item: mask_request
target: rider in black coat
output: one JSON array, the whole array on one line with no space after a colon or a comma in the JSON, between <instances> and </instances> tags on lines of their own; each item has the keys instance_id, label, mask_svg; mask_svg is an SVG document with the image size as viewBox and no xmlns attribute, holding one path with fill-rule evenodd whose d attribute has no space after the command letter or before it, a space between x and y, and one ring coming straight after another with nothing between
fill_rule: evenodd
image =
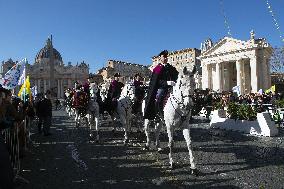
<instances>
[{"instance_id":1,"label":"rider in black coat","mask_svg":"<svg viewBox=\"0 0 284 189\"><path fill-rule=\"evenodd\" d=\"M168 89L172 87L175 83L178 77L178 72L175 67L174 67L168 63L167 62L168 52L169 51L165 50L158 55L161 62L153 69L152 75L150 80L149 87L147 95L145 102L146 102L144 112L144 119L147 119L154 120L158 111L162 111L163 101L168 91Z\"/></svg>"},{"instance_id":2,"label":"rider in black coat","mask_svg":"<svg viewBox=\"0 0 284 189\"><path fill-rule=\"evenodd\" d=\"M112 116L114 112L115 111L116 111L117 106L117 102L121 94L122 90L122 89L124 86L124 84L120 82L119 83L119 78L122 76L118 73L117 72L114 76L114 80L112 81L108 91L107 100L106 98L107 104L110 108L109 112Z\"/></svg>"}]
</instances>

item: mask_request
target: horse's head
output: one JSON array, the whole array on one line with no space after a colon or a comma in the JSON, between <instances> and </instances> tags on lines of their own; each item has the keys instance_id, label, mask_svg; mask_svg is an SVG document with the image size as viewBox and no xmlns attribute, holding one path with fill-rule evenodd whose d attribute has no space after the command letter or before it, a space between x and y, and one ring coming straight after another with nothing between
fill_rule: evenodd
<instances>
[{"instance_id":1,"label":"horse's head","mask_svg":"<svg viewBox=\"0 0 284 189\"><path fill-rule=\"evenodd\" d=\"M67 98L71 95L70 92L66 91L65 94L65 95Z\"/></svg>"},{"instance_id":2,"label":"horse's head","mask_svg":"<svg viewBox=\"0 0 284 189\"><path fill-rule=\"evenodd\" d=\"M108 91L109 87L109 84L107 83L102 83L100 86L100 95L103 101L104 101L104 100L107 96Z\"/></svg>"},{"instance_id":3,"label":"horse's head","mask_svg":"<svg viewBox=\"0 0 284 189\"><path fill-rule=\"evenodd\" d=\"M129 97L131 100L132 101L134 100L135 96L135 86L132 84L128 83L127 82L123 88L122 93L121 91L121 96L125 97Z\"/></svg>"},{"instance_id":4,"label":"horse's head","mask_svg":"<svg viewBox=\"0 0 284 189\"><path fill-rule=\"evenodd\" d=\"M196 68L194 65L191 69L187 67L184 67L182 71L179 74L179 76L176 84L173 90L174 90L175 96L185 105L190 105L192 102L192 96L194 92L195 86L195 80L194 75L196 72Z\"/></svg>"},{"instance_id":5,"label":"horse's head","mask_svg":"<svg viewBox=\"0 0 284 189\"><path fill-rule=\"evenodd\" d=\"M91 83L90 86L90 95L91 97L95 97L98 91L98 87L96 83Z\"/></svg>"}]
</instances>

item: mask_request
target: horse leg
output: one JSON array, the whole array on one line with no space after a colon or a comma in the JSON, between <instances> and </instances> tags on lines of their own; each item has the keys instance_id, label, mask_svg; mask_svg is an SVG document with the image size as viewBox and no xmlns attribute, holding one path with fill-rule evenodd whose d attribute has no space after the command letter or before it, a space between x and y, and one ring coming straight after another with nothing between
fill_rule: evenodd
<instances>
[{"instance_id":1,"label":"horse leg","mask_svg":"<svg viewBox=\"0 0 284 189\"><path fill-rule=\"evenodd\" d=\"M183 133L184 137L186 141L189 153L190 159L191 168L190 166L191 171L191 174L196 175L197 175L196 165L194 159L193 153L191 147L191 143L190 132L189 128L185 129L184 128Z\"/></svg>"},{"instance_id":2,"label":"horse leg","mask_svg":"<svg viewBox=\"0 0 284 189\"><path fill-rule=\"evenodd\" d=\"M91 114L89 113L85 116L87 116L87 121L89 126L90 132L90 134L89 135L91 140L93 137L93 127L92 129L93 123L93 118Z\"/></svg>"},{"instance_id":3,"label":"horse leg","mask_svg":"<svg viewBox=\"0 0 284 189\"><path fill-rule=\"evenodd\" d=\"M75 113L75 121L76 127L78 127L79 115L78 110L76 110Z\"/></svg>"},{"instance_id":4,"label":"horse leg","mask_svg":"<svg viewBox=\"0 0 284 189\"><path fill-rule=\"evenodd\" d=\"M99 120L98 116L95 116L95 120L96 134L96 141L99 142Z\"/></svg>"},{"instance_id":5,"label":"horse leg","mask_svg":"<svg viewBox=\"0 0 284 189\"><path fill-rule=\"evenodd\" d=\"M161 121L158 123L156 123L155 128L155 132L156 146L157 150L159 151L163 150L160 148L160 139L159 141L160 131L163 123Z\"/></svg>"},{"instance_id":6,"label":"horse leg","mask_svg":"<svg viewBox=\"0 0 284 189\"><path fill-rule=\"evenodd\" d=\"M149 150L150 144L150 135L149 128L150 120L146 119L144 121L144 128L146 137L146 141L145 148L147 150Z\"/></svg>"},{"instance_id":7,"label":"horse leg","mask_svg":"<svg viewBox=\"0 0 284 189\"><path fill-rule=\"evenodd\" d=\"M115 119L115 115L113 115L115 114L111 115L112 122L112 126L113 128L112 132L115 133L116 129Z\"/></svg>"},{"instance_id":8,"label":"horse leg","mask_svg":"<svg viewBox=\"0 0 284 189\"><path fill-rule=\"evenodd\" d=\"M173 127L171 125L167 125L167 131L168 137L169 143L168 141L169 153L170 168L173 169L174 167L173 152L174 145L173 136Z\"/></svg>"}]
</instances>

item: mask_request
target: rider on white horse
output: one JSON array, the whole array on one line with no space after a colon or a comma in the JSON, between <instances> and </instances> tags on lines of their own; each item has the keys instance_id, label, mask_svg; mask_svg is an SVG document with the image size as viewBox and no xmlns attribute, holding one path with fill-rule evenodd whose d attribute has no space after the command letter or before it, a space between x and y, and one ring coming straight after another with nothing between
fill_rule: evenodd
<instances>
[{"instance_id":1,"label":"rider on white horse","mask_svg":"<svg viewBox=\"0 0 284 189\"><path fill-rule=\"evenodd\" d=\"M178 77L178 72L175 67L174 67L168 63L168 52L169 51L165 50L158 55L159 57L160 62L153 70L149 85L149 87L147 95L145 102L144 117L144 119L147 119L152 120L156 118L156 114L159 113L159 115L163 114L163 102L165 98L169 91L175 83Z\"/></svg>"},{"instance_id":2,"label":"rider on white horse","mask_svg":"<svg viewBox=\"0 0 284 189\"><path fill-rule=\"evenodd\" d=\"M172 154L173 144L173 133L175 128L183 129L183 134L186 141L189 152L191 167L191 174L197 174L194 158L191 148L191 143L189 127L189 120L191 116L191 110L193 107L192 95L193 95L195 85L193 76L196 71L195 67L190 71L185 67L180 73L172 66L167 63L167 59L168 51L162 51L159 55L161 63L156 66L153 70L152 76L151 78L144 111L145 125L145 133L147 138L146 149L149 148L150 141L149 132L149 120L157 119L158 123L156 125L156 145L159 150L159 136L160 130L163 124L166 125L169 141L168 145L170 150L169 157L171 167L175 166ZM169 90L173 85L173 89L170 93L170 97L166 100L165 109L165 113L160 113L163 108L163 101Z\"/></svg>"},{"instance_id":3,"label":"rider on white horse","mask_svg":"<svg viewBox=\"0 0 284 189\"><path fill-rule=\"evenodd\" d=\"M121 95L122 89L124 86L125 85L121 82L119 80L121 76L120 73L116 73L114 76L114 80L112 81L108 91L108 93L106 101L106 107L110 108L108 110L108 111L111 116L114 117L116 112L117 106L117 101Z\"/></svg>"}]
</instances>

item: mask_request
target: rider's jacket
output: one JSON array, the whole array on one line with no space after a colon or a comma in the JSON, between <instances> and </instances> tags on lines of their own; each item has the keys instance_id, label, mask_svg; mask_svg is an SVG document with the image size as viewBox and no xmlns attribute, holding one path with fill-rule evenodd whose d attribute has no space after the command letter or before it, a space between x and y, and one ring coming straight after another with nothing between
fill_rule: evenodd
<instances>
[{"instance_id":1,"label":"rider's jacket","mask_svg":"<svg viewBox=\"0 0 284 189\"><path fill-rule=\"evenodd\" d=\"M167 85L167 81L176 81L178 77L178 72L175 67L167 63L166 65L162 64L158 64L153 70L150 81L146 99L145 100L144 118L147 119L154 119L156 116L155 102L156 96L158 89L166 89L170 86Z\"/></svg>"},{"instance_id":2,"label":"rider's jacket","mask_svg":"<svg viewBox=\"0 0 284 189\"><path fill-rule=\"evenodd\" d=\"M124 84L118 81L114 80L113 80L109 88L108 93L108 98L112 99L113 100L117 100L119 98L122 91L122 89L124 86Z\"/></svg>"},{"instance_id":3,"label":"rider's jacket","mask_svg":"<svg viewBox=\"0 0 284 189\"><path fill-rule=\"evenodd\" d=\"M88 98L87 94L84 91L78 90L77 89L74 93L73 102L73 106L76 107L86 107L88 102Z\"/></svg>"},{"instance_id":4,"label":"rider's jacket","mask_svg":"<svg viewBox=\"0 0 284 189\"><path fill-rule=\"evenodd\" d=\"M134 80L135 92L135 97L137 100L137 101L141 102L143 99L145 95L145 90L143 86L143 83L142 82L138 80Z\"/></svg>"}]
</instances>

